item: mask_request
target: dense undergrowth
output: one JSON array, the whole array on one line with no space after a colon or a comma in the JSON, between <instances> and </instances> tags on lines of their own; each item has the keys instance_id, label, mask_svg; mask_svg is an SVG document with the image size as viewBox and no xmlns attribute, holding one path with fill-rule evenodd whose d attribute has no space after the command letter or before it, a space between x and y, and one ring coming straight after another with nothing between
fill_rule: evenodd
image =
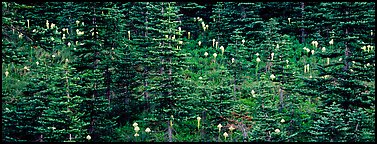
<instances>
[{"instance_id":1,"label":"dense undergrowth","mask_svg":"<svg viewBox=\"0 0 377 144\"><path fill-rule=\"evenodd\" d=\"M374 3L368 2L293 2L247 3L225 2L208 3L176 2L79 2L59 2L27 3L2 2L2 135L2 142L30 142L34 141L53 142L142 142L346 142L375 142L375 34Z\"/></svg>"}]
</instances>

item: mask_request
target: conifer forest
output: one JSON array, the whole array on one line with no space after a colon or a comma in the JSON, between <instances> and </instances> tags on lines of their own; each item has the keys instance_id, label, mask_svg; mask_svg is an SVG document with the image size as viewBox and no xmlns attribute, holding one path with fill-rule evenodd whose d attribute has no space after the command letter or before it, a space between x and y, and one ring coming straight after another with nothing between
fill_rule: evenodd
<instances>
[{"instance_id":1,"label":"conifer forest","mask_svg":"<svg viewBox=\"0 0 377 144\"><path fill-rule=\"evenodd\" d=\"M25 2L2 2L2 142L375 142L375 2L190 2Z\"/></svg>"}]
</instances>

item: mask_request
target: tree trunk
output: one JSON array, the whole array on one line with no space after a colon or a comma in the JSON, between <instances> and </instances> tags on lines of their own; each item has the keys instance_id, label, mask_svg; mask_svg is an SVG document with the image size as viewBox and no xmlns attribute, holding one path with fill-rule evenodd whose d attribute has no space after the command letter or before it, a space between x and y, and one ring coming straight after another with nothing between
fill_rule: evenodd
<instances>
[{"instance_id":1,"label":"tree trunk","mask_svg":"<svg viewBox=\"0 0 377 144\"><path fill-rule=\"evenodd\" d=\"M303 43L305 42L305 29L303 28L299 29L301 30L301 33L300 42ZM304 11L305 3L303 2L301 2L301 15L302 23L304 20Z\"/></svg>"},{"instance_id":2,"label":"tree trunk","mask_svg":"<svg viewBox=\"0 0 377 144\"><path fill-rule=\"evenodd\" d=\"M284 98L283 91L280 87L279 89L280 95L279 93L280 97L280 107L279 111L281 112L284 107Z\"/></svg>"},{"instance_id":3,"label":"tree trunk","mask_svg":"<svg viewBox=\"0 0 377 144\"><path fill-rule=\"evenodd\" d=\"M169 122L168 123L168 141L171 142L172 142L172 128Z\"/></svg>"}]
</instances>

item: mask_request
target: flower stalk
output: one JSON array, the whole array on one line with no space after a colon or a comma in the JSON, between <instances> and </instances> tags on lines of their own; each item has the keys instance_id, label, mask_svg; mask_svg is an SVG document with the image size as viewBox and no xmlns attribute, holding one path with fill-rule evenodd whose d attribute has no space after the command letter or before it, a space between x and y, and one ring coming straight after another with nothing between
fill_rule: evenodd
<instances>
[{"instance_id":1,"label":"flower stalk","mask_svg":"<svg viewBox=\"0 0 377 144\"><path fill-rule=\"evenodd\" d=\"M197 117L197 122L198 132L200 129L200 122L201 118L199 117Z\"/></svg>"},{"instance_id":2,"label":"flower stalk","mask_svg":"<svg viewBox=\"0 0 377 144\"><path fill-rule=\"evenodd\" d=\"M128 31L128 38L130 41L130 31Z\"/></svg>"}]
</instances>

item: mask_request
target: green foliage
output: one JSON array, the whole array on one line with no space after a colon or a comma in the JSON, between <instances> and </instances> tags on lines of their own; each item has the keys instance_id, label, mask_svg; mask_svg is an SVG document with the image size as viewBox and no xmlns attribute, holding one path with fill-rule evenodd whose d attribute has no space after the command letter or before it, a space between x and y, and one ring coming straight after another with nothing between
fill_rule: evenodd
<instances>
[{"instance_id":1,"label":"green foliage","mask_svg":"<svg viewBox=\"0 0 377 144\"><path fill-rule=\"evenodd\" d=\"M3 142L186 142L303 142L307 141L346 142L375 142L375 44L373 43L375 34L375 2L272 2L268 3L256 2L70 2L63 3L53 2L2 2L2 102L2 120Z\"/></svg>"}]
</instances>

